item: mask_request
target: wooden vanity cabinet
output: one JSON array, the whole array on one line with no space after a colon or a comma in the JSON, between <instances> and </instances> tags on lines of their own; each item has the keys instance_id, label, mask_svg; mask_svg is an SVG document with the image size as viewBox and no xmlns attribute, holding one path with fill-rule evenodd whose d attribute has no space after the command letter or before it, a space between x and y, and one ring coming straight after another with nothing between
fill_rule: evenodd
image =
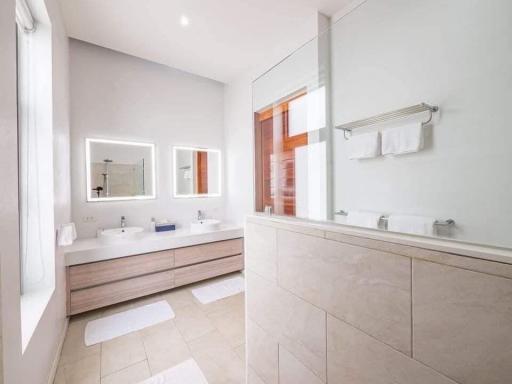
<instances>
[{"instance_id":1,"label":"wooden vanity cabinet","mask_svg":"<svg viewBox=\"0 0 512 384\"><path fill-rule=\"evenodd\" d=\"M73 315L155 293L229 273L244 270L243 243L243 238L233 239L168 250L89 263L71 266L67 267L67 285L68 293L67 304L68 314Z\"/></svg>"}]
</instances>

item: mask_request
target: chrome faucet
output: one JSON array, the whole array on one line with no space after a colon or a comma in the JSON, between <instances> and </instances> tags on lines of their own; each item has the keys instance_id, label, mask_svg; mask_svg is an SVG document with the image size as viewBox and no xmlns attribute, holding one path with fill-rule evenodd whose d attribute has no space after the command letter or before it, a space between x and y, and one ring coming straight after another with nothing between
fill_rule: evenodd
<instances>
[{"instance_id":1,"label":"chrome faucet","mask_svg":"<svg viewBox=\"0 0 512 384\"><path fill-rule=\"evenodd\" d=\"M205 220L206 218L206 216L204 212L200 210L198 210L197 215L197 220L200 221Z\"/></svg>"},{"instance_id":2,"label":"chrome faucet","mask_svg":"<svg viewBox=\"0 0 512 384\"><path fill-rule=\"evenodd\" d=\"M127 227L126 226L126 220L125 216L121 216L121 228Z\"/></svg>"}]
</instances>

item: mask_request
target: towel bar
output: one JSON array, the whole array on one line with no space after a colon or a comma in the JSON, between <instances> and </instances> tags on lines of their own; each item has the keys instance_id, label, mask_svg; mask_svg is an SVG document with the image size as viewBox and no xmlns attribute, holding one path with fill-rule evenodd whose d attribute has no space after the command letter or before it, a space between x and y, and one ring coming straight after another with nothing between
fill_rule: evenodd
<instances>
[{"instance_id":1,"label":"towel bar","mask_svg":"<svg viewBox=\"0 0 512 384\"><path fill-rule=\"evenodd\" d=\"M422 103L416 105L381 114L364 119L354 121L336 126L335 128L338 129L343 130L345 139L348 139L346 133L351 133L353 129L385 122L391 120L396 119L423 112L430 111L430 118L422 124L428 124L432 119L434 113L439 111L439 107L430 105L426 103Z\"/></svg>"},{"instance_id":2,"label":"towel bar","mask_svg":"<svg viewBox=\"0 0 512 384\"><path fill-rule=\"evenodd\" d=\"M439 226L450 226L455 224L455 221L452 219L448 219L446 220L436 220L434 223L434 225ZM335 211L335 215L338 215L347 216L348 214L349 213L343 210L337 210L339 211ZM380 220L384 222L387 222L388 218L387 216L382 216Z\"/></svg>"}]
</instances>

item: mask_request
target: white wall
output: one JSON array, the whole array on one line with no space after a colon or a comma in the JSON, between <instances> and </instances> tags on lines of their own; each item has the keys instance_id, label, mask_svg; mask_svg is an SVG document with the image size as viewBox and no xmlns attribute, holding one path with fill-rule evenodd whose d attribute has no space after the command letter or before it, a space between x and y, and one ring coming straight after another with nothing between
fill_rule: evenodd
<instances>
[{"instance_id":1,"label":"white wall","mask_svg":"<svg viewBox=\"0 0 512 384\"><path fill-rule=\"evenodd\" d=\"M223 117L224 111L223 97L224 86L220 83L147 61L75 40L71 40L71 104L72 150L72 214L78 230L79 237L95 236L97 228L118 227L122 215L126 216L128 224L149 228L151 217L172 219L184 226L196 217L197 210L204 210L208 216L223 219L224 207L224 198L177 199L172 198L172 145L178 145L206 147L223 150L224 145ZM85 202L85 137L151 142L156 143L157 199L153 200L118 202ZM93 222L84 222L84 217L94 217Z\"/></svg>"},{"instance_id":2,"label":"white wall","mask_svg":"<svg viewBox=\"0 0 512 384\"><path fill-rule=\"evenodd\" d=\"M232 82L225 87L224 101L225 127L225 152L226 198L228 202L226 206L226 217L233 222L242 225L245 215L254 211L254 151L252 107L252 77L246 76Z\"/></svg>"},{"instance_id":3,"label":"white wall","mask_svg":"<svg viewBox=\"0 0 512 384\"><path fill-rule=\"evenodd\" d=\"M480 1L452 0L369 0L343 18L333 27L332 48L334 124L338 124L418 103L423 101L440 105L441 113L435 117L425 150L420 153L394 158L381 158L364 161L348 161L346 154L346 144L341 132L335 132L335 185L337 209L360 209L424 215L455 219L458 225L452 235L457 238L480 243L511 246L512 208L510 193L512 189L512 162L510 118L508 113L512 100L512 3L508 0Z\"/></svg>"},{"instance_id":4,"label":"white wall","mask_svg":"<svg viewBox=\"0 0 512 384\"><path fill-rule=\"evenodd\" d=\"M0 383L5 383L3 369L7 356L4 352L5 346L17 341L21 349L21 335L16 329L16 318L19 326L19 232L18 216L17 133L16 82L16 65L15 4L14 0L0 1L0 69L0 86L2 90L0 94L0 132L2 139L0 143L0 193L2 197L0 201L0 231L1 235L0 248L0 296L1 301L0 314L0 340L2 344L0 351Z\"/></svg>"},{"instance_id":5,"label":"white wall","mask_svg":"<svg viewBox=\"0 0 512 384\"><path fill-rule=\"evenodd\" d=\"M2 138L0 154L0 166L2 185L0 192L2 196L0 217L1 241L0 255L1 259L2 325L4 361L4 383L35 384L47 383L56 362L59 344L64 334L66 322L65 309L65 281L63 257L60 251L56 249L56 285L55 290L24 354L21 354L19 248L18 239L17 150L16 95L14 5L14 0L0 1L0 58L2 70L0 74L1 89L0 100ZM54 203L55 225L70 221L69 147L68 100L68 50L67 39L58 6L55 0L45 0L52 25L53 75L52 81L53 101Z\"/></svg>"}]
</instances>

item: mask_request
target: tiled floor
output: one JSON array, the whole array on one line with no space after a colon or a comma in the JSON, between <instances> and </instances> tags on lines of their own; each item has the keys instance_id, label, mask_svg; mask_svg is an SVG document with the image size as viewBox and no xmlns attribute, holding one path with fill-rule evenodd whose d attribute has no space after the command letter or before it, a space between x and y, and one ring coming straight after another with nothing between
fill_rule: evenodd
<instances>
[{"instance_id":1,"label":"tiled floor","mask_svg":"<svg viewBox=\"0 0 512 384\"><path fill-rule=\"evenodd\" d=\"M71 318L54 384L136 384L143 380L190 358L194 358L207 378L209 384L241 384L245 382L245 373L244 366L245 354L244 293L233 296L205 305L196 300L190 290L197 284L154 295ZM87 321L162 299L167 300L172 307L176 315L175 319L87 348L84 343L84 331Z\"/></svg>"}]
</instances>

